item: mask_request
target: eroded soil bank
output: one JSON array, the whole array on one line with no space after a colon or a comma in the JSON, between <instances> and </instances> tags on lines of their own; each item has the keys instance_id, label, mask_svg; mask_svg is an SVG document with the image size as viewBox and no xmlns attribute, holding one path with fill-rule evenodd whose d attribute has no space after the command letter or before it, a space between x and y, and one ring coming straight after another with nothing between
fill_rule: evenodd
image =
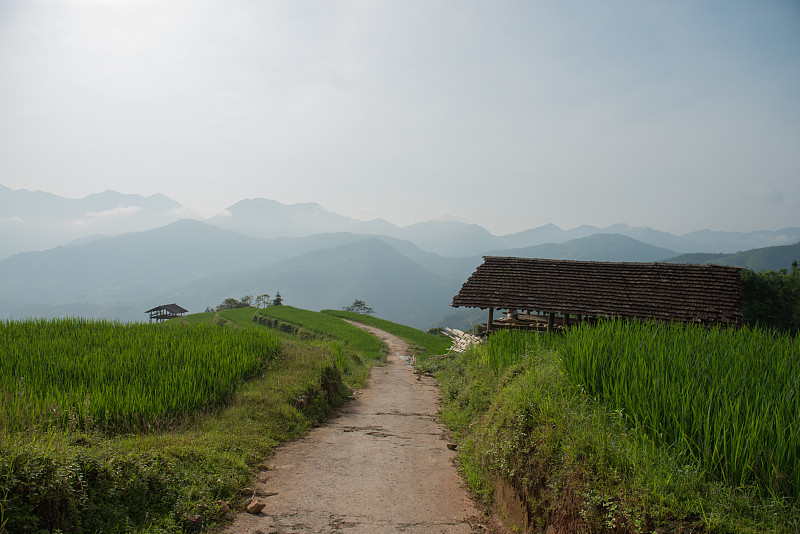
<instances>
[{"instance_id":1,"label":"eroded soil bank","mask_svg":"<svg viewBox=\"0 0 800 534\"><path fill-rule=\"evenodd\" d=\"M489 522L463 485L454 465L456 452L448 449L445 428L435 419L439 406L437 384L432 378L416 375L400 356L408 354L408 345L397 337L369 326L358 325L382 339L390 347L386 367L373 367L368 388L356 393L356 399L347 403L337 415L310 432L305 438L280 447L268 462L270 469L259 473L255 496L266 504L260 515L240 513L226 531L231 534L254 533L447 533L502 532L495 521Z\"/></svg>"}]
</instances>

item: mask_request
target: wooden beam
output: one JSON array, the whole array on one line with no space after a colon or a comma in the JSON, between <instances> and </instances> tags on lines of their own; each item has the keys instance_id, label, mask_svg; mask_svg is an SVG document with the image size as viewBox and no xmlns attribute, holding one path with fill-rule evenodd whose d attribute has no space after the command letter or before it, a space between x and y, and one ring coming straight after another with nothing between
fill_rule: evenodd
<instances>
[{"instance_id":1,"label":"wooden beam","mask_svg":"<svg viewBox=\"0 0 800 534\"><path fill-rule=\"evenodd\" d=\"M494 308L489 306L488 310L487 331L488 334L491 330L493 325L493 320Z\"/></svg>"},{"instance_id":2,"label":"wooden beam","mask_svg":"<svg viewBox=\"0 0 800 534\"><path fill-rule=\"evenodd\" d=\"M551 332L553 330L555 317L555 313L551 312L548 316L547 329L548 332Z\"/></svg>"}]
</instances>

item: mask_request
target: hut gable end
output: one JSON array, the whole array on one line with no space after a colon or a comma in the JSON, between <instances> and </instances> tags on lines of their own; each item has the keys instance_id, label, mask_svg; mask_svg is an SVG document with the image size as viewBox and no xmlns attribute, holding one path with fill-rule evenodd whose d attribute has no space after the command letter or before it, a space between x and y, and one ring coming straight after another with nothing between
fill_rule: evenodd
<instances>
[{"instance_id":1,"label":"hut gable end","mask_svg":"<svg viewBox=\"0 0 800 534\"><path fill-rule=\"evenodd\" d=\"M547 313L563 313L604 317L644 318L709 323L738 323L741 318L741 287L739 279L739 268L716 265L693 265L685 264L575 261L485 256L483 262L462 286L461 290L453 299L452 306L505 309L530 310Z\"/></svg>"}]
</instances>

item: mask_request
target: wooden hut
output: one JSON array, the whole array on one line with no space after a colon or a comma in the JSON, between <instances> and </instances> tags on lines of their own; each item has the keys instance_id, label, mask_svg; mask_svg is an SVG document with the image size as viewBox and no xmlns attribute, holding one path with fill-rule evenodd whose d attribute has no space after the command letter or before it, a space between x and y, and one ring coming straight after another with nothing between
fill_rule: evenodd
<instances>
[{"instance_id":1,"label":"wooden hut","mask_svg":"<svg viewBox=\"0 0 800 534\"><path fill-rule=\"evenodd\" d=\"M673 321L707 324L738 324L741 320L741 285L739 277L740 268L717 265L578 261L485 256L484 261L466 281L451 303L455 307L475 307L488 310L487 331L502 328L522 328L540 330L550 330L567 327L576 321L615 317L644 320ZM506 317L493 319L495 310L506 310Z\"/></svg>"},{"instance_id":2,"label":"wooden hut","mask_svg":"<svg viewBox=\"0 0 800 534\"><path fill-rule=\"evenodd\" d=\"M189 311L174 303L173 304L161 305L146 311L149 315L150 323L154 321L158 322L182 316Z\"/></svg>"}]
</instances>

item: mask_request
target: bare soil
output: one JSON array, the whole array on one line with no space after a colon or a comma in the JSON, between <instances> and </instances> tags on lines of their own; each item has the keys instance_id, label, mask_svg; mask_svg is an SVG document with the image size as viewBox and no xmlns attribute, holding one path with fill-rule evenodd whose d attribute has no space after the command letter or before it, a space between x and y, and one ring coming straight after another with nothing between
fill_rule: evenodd
<instances>
[{"instance_id":1,"label":"bare soil","mask_svg":"<svg viewBox=\"0 0 800 534\"><path fill-rule=\"evenodd\" d=\"M433 378L416 375L400 356L409 356L409 346L397 337L372 327L354 323L382 339L390 347L386 366L372 368L368 388L355 393L355 399L346 403L338 414L299 440L280 447L269 461L269 469L258 474L254 497L266 505L260 514L239 513L225 532L232 534L254 533L353 533L370 534L404 532L409 533L504 533L496 518L488 517L463 485L455 466L456 452L448 449L447 432L437 419L439 407L438 386Z\"/></svg>"}]
</instances>

